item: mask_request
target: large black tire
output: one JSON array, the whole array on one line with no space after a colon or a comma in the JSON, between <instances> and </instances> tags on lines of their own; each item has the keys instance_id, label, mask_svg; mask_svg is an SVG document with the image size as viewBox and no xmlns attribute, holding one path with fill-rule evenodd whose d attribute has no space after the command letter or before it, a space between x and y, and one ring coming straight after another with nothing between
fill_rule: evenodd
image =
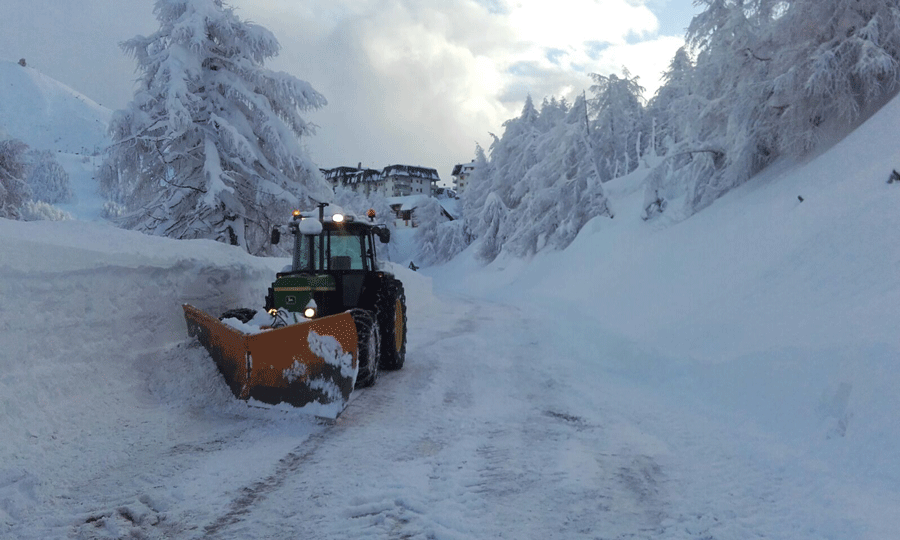
<instances>
[{"instance_id":1,"label":"large black tire","mask_svg":"<svg viewBox=\"0 0 900 540\"><path fill-rule=\"evenodd\" d=\"M380 343L378 326L371 312L361 309L354 309L350 311L355 323L358 337L358 372L355 387L360 388L372 386L377 379L379 364L379 353Z\"/></svg>"},{"instance_id":2,"label":"large black tire","mask_svg":"<svg viewBox=\"0 0 900 540\"><path fill-rule=\"evenodd\" d=\"M257 310L249 308L234 308L228 310L222 314L219 318L221 320L228 318L235 318L239 320L243 323L246 323L252 319L257 314Z\"/></svg>"},{"instance_id":3,"label":"large black tire","mask_svg":"<svg viewBox=\"0 0 900 540\"><path fill-rule=\"evenodd\" d=\"M382 340L381 345L380 368L387 370L398 370L403 367L405 360L407 333L407 318L405 293L402 282L394 278L388 278L378 296L376 302L376 316Z\"/></svg>"}]
</instances>

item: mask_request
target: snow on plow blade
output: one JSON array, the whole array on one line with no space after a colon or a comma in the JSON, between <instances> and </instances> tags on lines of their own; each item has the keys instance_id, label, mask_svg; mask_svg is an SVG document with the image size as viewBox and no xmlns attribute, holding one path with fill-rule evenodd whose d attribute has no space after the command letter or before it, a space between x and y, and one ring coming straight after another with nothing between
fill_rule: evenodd
<instances>
[{"instance_id":1,"label":"snow on plow blade","mask_svg":"<svg viewBox=\"0 0 900 540\"><path fill-rule=\"evenodd\" d=\"M302 323L269 330L256 334L245 334L187 303L183 307L189 335L197 338L208 351L236 397L246 400L252 398L268 404L287 403L297 407L309 408L310 412L318 416L336 418L348 403L356 379L358 347L356 326L350 313L344 313Z\"/></svg>"}]
</instances>

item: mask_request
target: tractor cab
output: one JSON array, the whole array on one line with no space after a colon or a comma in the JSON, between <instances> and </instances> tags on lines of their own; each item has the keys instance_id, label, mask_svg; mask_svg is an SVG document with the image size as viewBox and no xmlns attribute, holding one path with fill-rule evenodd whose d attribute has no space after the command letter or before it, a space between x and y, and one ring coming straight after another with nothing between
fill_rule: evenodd
<instances>
[{"instance_id":1,"label":"tractor cab","mask_svg":"<svg viewBox=\"0 0 900 540\"><path fill-rule=\"evenodd\" d=\"M384 225L377 225L344 213L341 209L330 205L320 205L317 212L294 212L292 220L288 223L287 230L293 237L293 254L290 268L277 274L276 279L267 296L266 309L282 309L301 314L308 319L339 313L354 308L371 309L376 303L376 293L385 275L379 271L376 255L375 238L382 243L389 241L390 232ZM280 241L280 229L275 228L272 235L273 244Z\"/></svg>"}]
</instances>

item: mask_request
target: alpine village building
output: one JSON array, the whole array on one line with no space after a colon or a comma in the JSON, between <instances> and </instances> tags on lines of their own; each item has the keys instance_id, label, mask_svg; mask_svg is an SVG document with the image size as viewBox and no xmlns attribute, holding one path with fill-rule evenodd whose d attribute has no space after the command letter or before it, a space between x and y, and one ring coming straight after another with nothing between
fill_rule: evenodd
<instances>
[{"instance_id":1,"label":"alpine village building","mask_svg":"<svg viewBox=\"0 0 900 540\"><path fill-rule=\"evenodd\" d=\"M376 193L388 198L415 195L432 196L440 178L436 169L409 165L390 165L379 171L374 169L362 168L360 163L356 168L344 166L320 170L325 178L335 187L340 186L366 196Z\"/></svg>"}]
</instances>

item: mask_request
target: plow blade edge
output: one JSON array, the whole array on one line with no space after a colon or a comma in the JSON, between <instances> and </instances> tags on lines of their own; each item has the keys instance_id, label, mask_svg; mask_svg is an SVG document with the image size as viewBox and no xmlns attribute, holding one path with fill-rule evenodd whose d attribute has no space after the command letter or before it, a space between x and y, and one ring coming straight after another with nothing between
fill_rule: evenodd
<instances>
[{"instance_id":1,"label":"plow blade edge","mask_svg":"<svg viewBox=\"0 0 900 540\"><path fill-rule=\"evenodd\" d=\"M245 400L252 398L261 402L270 404L287 403L300 408L314 403L311 413L321 416L336 417L347 404L354 386L357 372L358 340L355 323L349 312L252 334L245 334L187 303L183 307L189 335L198 339L211 355L235 396Z\"/></svg>"}]
</instances>

